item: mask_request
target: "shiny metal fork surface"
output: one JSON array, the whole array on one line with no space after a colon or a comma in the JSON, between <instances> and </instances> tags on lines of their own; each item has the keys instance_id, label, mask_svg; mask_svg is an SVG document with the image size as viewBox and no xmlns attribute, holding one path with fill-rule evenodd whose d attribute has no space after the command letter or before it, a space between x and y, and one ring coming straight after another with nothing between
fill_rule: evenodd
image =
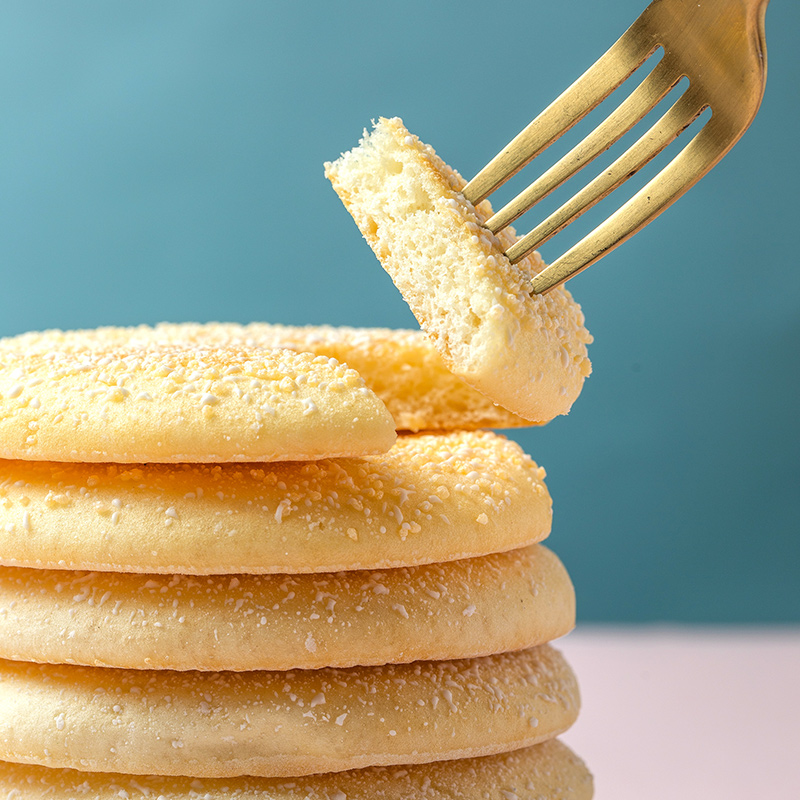
<instances>
[{"instance_id":1,"label":"shiny metal fork surface","mask_svg":"<svg viewBox=\"0 0 800 800\"><path fill-rule=\"evenodd\" d=\"M505 147L463 190L473 204L487 197L609 96L659 49L664 53L654 69L604 121L554 165L485 223L493 232L499 232L612 145L658 105L681 80L688 79L688 87L662 117L607 168L508 250L508 258L515 264L617 188L652 159L709 108L712 112L707 122L669 164L601 224L533 279L533 293L544 293L588 267L640 230L698 181L729 151L753 120L763 97L767 69L764 21L768 0L654 0L619 40L602 57Z\"/></svg>"}]
</instances>

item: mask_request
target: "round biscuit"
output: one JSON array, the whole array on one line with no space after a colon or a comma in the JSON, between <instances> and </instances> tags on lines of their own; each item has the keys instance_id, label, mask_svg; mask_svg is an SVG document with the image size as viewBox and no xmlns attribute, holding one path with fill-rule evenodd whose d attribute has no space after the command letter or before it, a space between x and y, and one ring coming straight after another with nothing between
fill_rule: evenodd
<instances>
[{"instance_id":1,"label":"round biscuit","mask_svg":"<svg viewBox=\"0 0 800 800\"><path fill-rule=\"evenodd\" d=\"M509 800L531 798L538 800L591 800L593 789L592 777L585 765L569 748L557 739L499 755L395 767L374 767L344 772L287 779L245 778L206 779L93 773L0 762L0 794L20 800L73 800L77 797L93 800L119 800L123 798L151 797L160 800Z\"/></svg>"},{"instance_id":2,"label":"round biscuit","mask_svg":"<svg viewBox=\"0 0 800 800\"><path fill-rule=\"evenodd\" d=\"M562 286L544 295L531 295L531 278L545 266L537 252L512 265L504 253L517 239L511 226L494 235L483 225L493 212L487 200L475 207L460 194L467 182L396 119L380 119L371 133L366 133L359 146L326 167L326 175L450 370L495 402L523 418L541 423L569 411L591 369L586 346L591 341L580 307Z\"/></svg>"},{"instance_id":3,"label":"round biscuit","mask_svg":"<svg viewBox=\"0 0 800 800\"><path fill-rule=\"evenodd\" d=\"M98 772L222 777L245 775L283 777L359 768L465 758L513 750L558 736L574 722L580 704L575 677L562 656L548 645L516 653L453 661L415 662L411 664L285 672L187 672L126 670L0 661L0 760Z\"/></svg>"},{"instance_id":4,"label":"round biscuit","mask_svg":"<svg viewBox=\"0 0 800 800\"><path fill-rule=\"evenodd\" d=\"M332 359L294 351L233 348L200 349L187 346L167 345L146 348L124 347L22 350L9 346L0 348L0 458L81 462L161 463L300 460L369 454L389 450L395 438L395 424L384 405L355 372Z\"/></svg>"},{"instance_id":5,"label":"round biscuit","mask_svg":"<svg viewBox=\"0 0 800 800\"><path fill-rule=\"evenodd\" d=\"M296 573L388 568L460 559L518 548L544 539L551 529L551 499L543 482L544 473L516 443L489 432L401 435L389 453L361 458L249 465L230 464L124 465L0 461L0 563L9 566L130 572L209 574L232 573Z\"/></svg>"},{"instance_id":6,"label":"round biscuit","mask_svg":"<svg viewBox=\"0 0 800 800\"><path fill-rule=\"evenodd\" d=\"M522 550L448 563L375 572L365 571L315 575L275 576L162 576L0 568L0 659L127 668L194 670L265 670L310 669L472 657L520 649L548 642L568 633L574 625L575 601L571 581L557 556L539 544Z\"/></svg>"},{"instance_id":7,"label":"round biscuit","mask_svg":"<svg viewBox=\"0 0 800 800\"><path fill-rule=\"evenodd\" d=\"M494 403L449 370L427 336L422 331L322 326L289 326L260 323L241 325L233 323L162 323L154 327L142 326L127 328L107 327L90 330L33 332L0 340L0 348L22 349L26 352L60 350L79 347L101 349L112 345L142 348L171 344L201 347L285 348L334 358L356 370L384 403L394 419L398 430L409 431L520 427L532 424Z\"/></svg>"}]
</instances>

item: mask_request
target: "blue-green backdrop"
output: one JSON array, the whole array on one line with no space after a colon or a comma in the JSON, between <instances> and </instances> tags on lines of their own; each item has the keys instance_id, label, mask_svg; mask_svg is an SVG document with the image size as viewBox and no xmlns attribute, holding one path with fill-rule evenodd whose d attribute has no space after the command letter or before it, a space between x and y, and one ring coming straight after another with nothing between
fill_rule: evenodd
<instances>
[{"instance_id":1,"label":"blue-green backdrop","mask_svg":"<svg viewBox=\"0 0 800 800\"><path fill-rule=\"evenodd\" d=\"M72 0L68 3L6 0L0 14L0 336L33 329L193 320L265 321L401 327L416 324L322 175L322 163L352 146L373 117L395 114L468 177L601 54L645 6L644 0L544 0L361 2L277 2L249 0ZM799 388L800 274L797 263L798 114L800 3L774 0L766 18L770 74L765 101L755 124L722 164L673 208L633 240L571 283L597 341L590 350L595 369L572 413L546 427L512 434L547 468L556 511L551 544L565 560L578 587L580 619L602 621L797 622L800 618Z\"/></svg>"}]
</instances>

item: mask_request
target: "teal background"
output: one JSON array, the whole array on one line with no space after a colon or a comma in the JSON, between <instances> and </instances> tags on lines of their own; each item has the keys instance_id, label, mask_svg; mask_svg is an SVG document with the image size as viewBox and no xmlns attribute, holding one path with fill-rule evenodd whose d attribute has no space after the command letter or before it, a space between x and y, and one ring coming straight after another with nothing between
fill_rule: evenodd
<instances>
[{"instance_id":1,"label":"teal background","mask_svg":"<svg viewBox=\"0 0 800 800\"><path fill-rule=\"evenodd\" d=\"M396 115L468 177L599 56L643 9L645 0L526 2L282 2L223 0L46 3L28 0L0 3L0 336L34 329L199 320L411 326L416 323L322 175L322 164L352 146L373 117ZM797 261L798 114L800 3L774 0L767 14L769 81L763 107L751 130L714 172L648 229L570 284L596 340L590 351L595 369L572 413L544 428L513 434L547 470L556 513L551 545L563 557L577 585L580 617L592 621L787 622L800 620L799 388L800 276Z\"/></svg>"}]
</instances>

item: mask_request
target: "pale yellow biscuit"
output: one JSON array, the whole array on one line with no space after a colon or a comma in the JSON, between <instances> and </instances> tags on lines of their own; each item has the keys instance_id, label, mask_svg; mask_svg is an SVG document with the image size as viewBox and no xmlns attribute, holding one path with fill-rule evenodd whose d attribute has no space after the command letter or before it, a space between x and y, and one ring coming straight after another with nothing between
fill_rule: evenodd
<instances>
[{"instance_id":1,"label":"pale yellow biscuit","mask_svg":"<svg viewBox=\"0 0 800 800\"><path fill-rule=\"evenodd\" d=\"M399 119L382 119L357 147L326 168L326 175L449 368L494 401L522 417L541 423L569 411L591 369L585 346L591 341L580 308L565 289L558 288L545 295L531 295L531 278L545 266L537 253L512 266L503 252L517 239L511 227L496 236L482 225L493 212L486 200L475 209L460 193L466 181L440 159L433 150L408 133Z\"/></svg>"},{"instance_id":2,"label":"pale yellow biscuit","mask_svg":"<svg viewBox=\"0 0 800 800\"><path fill-rule=\"evenodd\" d=\"M332 359L286 350L219 348L202 349L166 345L158 348L56 349L49 352L0 347L0 458L90 462L208 462L302 460L383 452L393 444L395 425L384 405L355 372Z\"/></svg>"},{"instance_id":3,"label":"pale yellow biscuit","mask_svg":"<svg viewBox=\"0 0 800 800\"><path fill-rule=\"evenodd\" d=\"M92 771L213 777L244 775L278 777L339 771L376 765L406 764L488 755L531 745L557 736L574 722L580 705L576 679L561 655L547 645L517 653L454 661L415 662L411 664L285 672L228 672L218 673L126 670L0 661L0 760Z\"/></svg>"},{"instance_id":4,"label":"pale yellow biscuit","mask_svg":"<svg viewBox=\"0 0 800 800\"><path fill-rule=\"evenodd\" d=\"M0 659L131 668L237 670L342 667L481 656L545 643L568 633L574 625L575 604L572 584L557 556L539 544L521 550L448 563L390 570L290 576L162 576L0 568Z\"/></svg>"},{"instance_id":5,"label":"pale yellow biscuit","mask_svg":"<svg viewBox=\"0 0 800 800\"><path fill-rule=\"evenodd\" d=\"M490 432L403 435L388 453L357 459L249 465L103 465L13 461L0 462L0 563L8 566L188 574L331 572L346 569L385 568L453 560L513 549L540 541L550 533L551 499L543 482L544 472L513 442Z\"/></svg>"},{"instance_id":6,"label":"pale yellow biscuit","mask_svg":"<svg viewBox=\"0 0 800 800\"><path fill-rule=\"evenodd\" d=\"M0 762L0 794L20 800L115 800L148 797L160 800L529 800L591 800L593 789L592 777L584 763L559 740L551 740L523 749L498 755L396 767L374 767L344 772L287 779L249 778L206 779L90 773Z\"/></svg>"},{"instance_id":7,"label":"pale yellow biscuit","mask_svg":"<svg viewBox=\"0 0 800 800\"><path fill-rule=\"evenodd\" d=\"M411 431L517 427L532 424L494 403L448 369L426 335L422 331L322 326L290 326L255 323L244 325L232 323L191 323L171 324L163 323L153 327L116 328L112 327L66 332L54 330L26 334L0 340L0 348L16 348L28 352L81 347L133 346L138 348L164 344L183 344L206 348L212 346L260 348L285 348L334 358L358 371L366 383L385 403L399 430Z\"/></svg>"}]
</instances>

